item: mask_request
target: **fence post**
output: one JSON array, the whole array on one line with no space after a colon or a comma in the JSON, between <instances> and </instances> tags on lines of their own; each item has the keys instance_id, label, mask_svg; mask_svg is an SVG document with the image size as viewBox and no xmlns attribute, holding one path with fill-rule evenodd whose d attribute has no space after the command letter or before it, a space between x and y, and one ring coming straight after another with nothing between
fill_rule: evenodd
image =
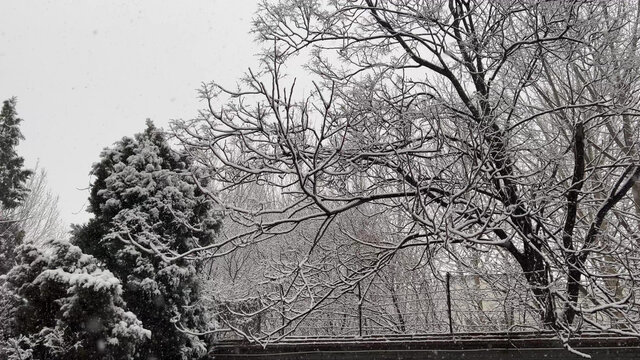
<instances>
[{"instance_id":1,"label":"fence post","mask_svg":"<svg viewBox=\"0 0 640 360\"><path fill-rule=\"evenodd\" d=\"M362 300L361 287L360 282L357 283L358 293L358 323L359 337L362 337L363 333L362 318L362 305L363 301Z\"/></svg>"},{"instance_id":2,"label":"fence post","mask_svg":"<svg viewBox=\"0 0 640 360\"><path fill-rule=\"evenodd\" d=\"M446 295L447 307L448 319L449 331L452 336L453 334L453 324L452 315L451 304L450 283L450 274L448 271L446 274Z\"/></svg>"},{"instance_id":3,"label":"fence post","mask_svg":"<svg viewBox=\"0 0 640 360\"><path fill-rule=\"evenodd\" d=\"M281 325L280 336L284 336L285 332L286 318L285 312L286 310L284 298L284 290L282 284L279 284L279 287L282 300L283 299L282 303L281 314Z\"/></svg>"}]
</instances>

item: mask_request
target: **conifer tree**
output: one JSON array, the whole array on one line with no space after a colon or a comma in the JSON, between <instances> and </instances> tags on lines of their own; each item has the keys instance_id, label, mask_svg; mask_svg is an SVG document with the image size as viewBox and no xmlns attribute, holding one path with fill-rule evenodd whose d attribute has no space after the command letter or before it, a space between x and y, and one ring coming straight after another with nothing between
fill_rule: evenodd
<instances>
[{"instance_id":1,"label":"conifer tree","mask_svg":"<svg viewBox=\"0 0 640 360\"><path fill-rule=\"evenodd\" d=\"M20 140L24 139L19 127L22 120L17 117L15 97L5 101L0 112L0 275L6 273L13 265L13 251L22 241L24 233L18 223L18 219L14 219L10 211L18 206L27 194L26 181L32 172L23 168L24 159L17 155L16 148Z\"/></svg>"},{"instance_id":2,"label":"conifer tree","mask_svg":"<svg viewBox=\"0 0 640 360\"><path fill-rule=\"evenodd\" d=\"M0 204L6 209L10 209L16 207L24 197L28 191L25 186L26 179L31 175L31 171L23 169L24 159L16 154L16 148L20 140L24 139L19 127L22 120L17 117L16 106L16 99L5 100L0 114Z\"/></svg>"},{"instance_id":3,"label":"conifer tree","mask_svg":"<svg viewBox=\"0 0 640 360\"><path fill-rule=\"evenodd\" d=\"M102 152L100 162L94 164L92 173L95 177L91 190L89 211L95 216L87 224L75 229L73 241L86 252L101 260L124 284L124 298L128 306L151 332L151 339L146 350L150 358L193 359L204 354L206 350L203 342L178 330L177 325L193 329L203 326L202 312L198 303L197 263L186 258L172 259L172 256L211 242L219 223L212 213L212 209L205 196L192 179L189 170L191 163L189 158L172 150L161 132L148 120L146 130L132 138L127 136Z\"/></svg>"}]
</instances>

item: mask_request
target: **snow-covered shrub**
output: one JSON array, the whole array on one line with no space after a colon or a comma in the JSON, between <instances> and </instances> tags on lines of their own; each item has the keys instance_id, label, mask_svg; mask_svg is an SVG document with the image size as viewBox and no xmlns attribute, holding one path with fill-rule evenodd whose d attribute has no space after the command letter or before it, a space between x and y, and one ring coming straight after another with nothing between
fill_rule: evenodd
<instances>
[{"instance_id":1,"label":"snow-covered shrub","mask_svg":"<svg viewBox=\"0 0 640 360\"><path fill-rule=\"evenodd\" d=\"M125 311L121 283L110 271L102 269L97 259L84 253L77 247L64 240L54 240L47 244L47 253L32 244L21 244L16 250L16 264L5 277L2 292L8 323L2 325L5 330L0 349L0 354L8 358L61 359L136 359L141 345L150 338L150 331L145 329L133 313Z\"/></svg>"}]
</instances>

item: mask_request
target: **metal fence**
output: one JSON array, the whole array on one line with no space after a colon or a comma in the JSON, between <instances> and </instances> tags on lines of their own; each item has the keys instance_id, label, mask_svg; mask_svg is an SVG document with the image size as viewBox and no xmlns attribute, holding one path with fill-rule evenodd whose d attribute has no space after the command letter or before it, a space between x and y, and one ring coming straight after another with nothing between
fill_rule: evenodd
<instances>
[{"instance_id":1,"label":"metal fence","mask_svg":"<svg viewBox=\"0 0 640 360\"><path fill-rule=\"evenodd\" d=\"M515 330L540 325L526 287L508 276L499 275L488 278L475 275L451 275L447 273L440 279L415 283L372 282L365 291L362 285L353 293L343 296L338 300L308 315L291 334L297 336L330 336L402 334L450 333Z\"/></svg>"},{"instance_id":2,"label":"metal fence","mask_svg":"<svg viewBox=\"0 0 640 360\"><path fill-rule=\"evenodd\" d=\"M290 319L296 315L293 311L280 308L264 311L250 317L238 316L239 313L250 313L261 306L258 299L252 304L236 305L220 317L222 321L246 333L259 334L268 334L279 328L277 334L300 337L335 337L393 335L515 331L523 331L542 328L539 313L523 276L510 274L483 275L446 273L441 276L410 282L398 282L391 279L378 279L360 284L350 292L324 302L299 320L281 328ZM223 338L231 338L235 335L227 334Z\"/></svg>"}]
</instances>

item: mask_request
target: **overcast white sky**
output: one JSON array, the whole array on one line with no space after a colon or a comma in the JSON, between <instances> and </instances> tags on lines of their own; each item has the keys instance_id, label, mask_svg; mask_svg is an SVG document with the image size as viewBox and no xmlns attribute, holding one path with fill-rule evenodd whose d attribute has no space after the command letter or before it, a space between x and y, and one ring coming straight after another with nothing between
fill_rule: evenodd
<instances>
[{"instance_id":1,"label":"overcast white sky","mask_svg":"<svg viewBox=\"0 0 640 360\"><path fill-rule=\"evenodd\" d=\"M256 64L255 54L259 50L249 32L251 19L256 9L256 0L185 0L181 1L139 0L52 0L48 1L17 0L3 2L0 28L0 100L17 96L19 116L24 119L22 131L26 138L17 149L31 168L37 162L48 171L49 187L60 196L60 212L66 222L82 223L90 217L83 208L88 195L90 165L98 160L100 151L122 137L142 131L146 117L153 119L158 126L166 127L170 119L194 117L199 107L196 91L202 81L215 80L223 84L233 85L249 66Z\"/></svg>"}]
</instances>

